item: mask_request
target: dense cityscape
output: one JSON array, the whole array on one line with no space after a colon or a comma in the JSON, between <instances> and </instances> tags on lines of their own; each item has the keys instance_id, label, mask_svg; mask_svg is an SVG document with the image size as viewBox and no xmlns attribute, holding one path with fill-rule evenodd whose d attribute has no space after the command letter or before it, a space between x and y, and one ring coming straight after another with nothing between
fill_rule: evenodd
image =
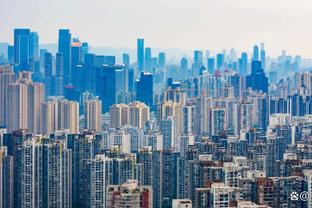
<instances>
[{"instance_id":1,"label":"dense cityscape","mask_svg":"<svg viewBox=\"0 0 312 208\"><path fill-rule=\"evenodd\" d=\"M207 208L211 207L260 208L312 207L312 118L312 61L283 51L278 57L270 57L263 42L250 47L251 53L234 50L219 50L216 54L210 50L194 50L193 56L174 57L176 61L168 61L168 55L164 52L155 53L142 37L137 39L136 55L125 53L118 55L93 53L88 43L80 41L69 29L58 29L57 53L41 47L38 33L27 28L14 29L14 43L0 43L0 207L7 208L104 208Z\"/></svg>"}]
</instances>

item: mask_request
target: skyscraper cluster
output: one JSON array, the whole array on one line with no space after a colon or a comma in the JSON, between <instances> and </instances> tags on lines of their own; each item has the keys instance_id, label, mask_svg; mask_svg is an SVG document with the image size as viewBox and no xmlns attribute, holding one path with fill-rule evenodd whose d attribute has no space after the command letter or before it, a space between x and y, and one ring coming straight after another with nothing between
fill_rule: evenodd
<instances>
[{"instance_id":1,"label":"skyscraper cluster","mask_svg":"<svg viewBox=\"0 0 312 208\"><path fill-rule=\"evenodd\" d=\"M300 193L312 193L312 72L306 69L307 61L298 56L293 57L284 52L277 58L269 57L263 43L253 46L252 53L244 52L239 53L234 49L216 52L195 50L191 57L183 56L178 63L168 62L167 54L145 46L144 39L138 38L136 60L128 53L121 53L121 64L115 56L107 54L101 55L91 52L88 42L82 42L71 34L70 29L60 29L56 54L39 46L39 34L28 29L15 29L14 34L14 45L8 45L8 57L0 67L0 207L17 208L27 207L84 208L116 207L149 208L205 208L214 207L257 208L312 207L311 198L302 199Z\"/></svg>"}]
</instances>

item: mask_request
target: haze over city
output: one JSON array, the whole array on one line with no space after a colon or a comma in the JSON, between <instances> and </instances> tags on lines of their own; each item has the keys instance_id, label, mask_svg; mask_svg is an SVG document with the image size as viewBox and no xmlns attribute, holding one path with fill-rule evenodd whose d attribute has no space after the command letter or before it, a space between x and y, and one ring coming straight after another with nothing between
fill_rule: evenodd
<instances>
[{"instance_id":1,"label":"haze over city","mask_svg":"<svg viewBox=\"0 0 312 208\"><path fill-rule=\"evenodd\" d=\"M270 55L277 56L285 49L291 54L311 58L312 43L308 41L312 36L312 30L310 26L312 4L310 0L227 0L197 0L193 1L181 0L152 0L148 1L142 0L125 1L121 0L95 0L89 1L65 0L45 1L31 0L27 1L21 0L2 0L0 18L1 22L0 29L0 42L8 42L13 43L13 28L31 28L40 34L40 43L57 43L58 28L70 28L73 36L77 36L82 40L87 40L91 46L121 48L126 47L135 48L135 41L137 37L143 37L148 41L148 46L160 48L177 48L186 50L201 49L212 49L217 52L223 49L229 49L233 47L239 50L251 49L252 45L257 42L264 42Z\"/></svg>"}]
</instances>

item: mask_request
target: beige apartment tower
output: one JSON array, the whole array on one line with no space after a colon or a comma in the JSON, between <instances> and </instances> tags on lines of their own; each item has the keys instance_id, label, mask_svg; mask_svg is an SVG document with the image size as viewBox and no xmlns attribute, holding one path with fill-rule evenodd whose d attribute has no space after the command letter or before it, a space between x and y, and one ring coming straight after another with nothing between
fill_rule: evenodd
<instances>
[{"instance_id":1,"label":"beige apartment tower","mask_svg":"<svg viewBox=\"0 0 312 208\"><path fill-rule=\"evenodd\" d=\"M6 119L8 132L13 132L14 130L25 129L32 133L40 133L41 125L41 105L44 100L44 86L40 83L33 83L31 79L31 73L27 71L23 71L19 73L17 81L13 83L8 86L7 106L6 108L8 112Z\"/></svg>"},{"instance_id":2,"label":"beige apartment tower","mask_svg":"<svg viewBox=\"0 0 312 208\"><path fill-rule=\"evenodd\" d=\"M121 128L125 126L129 126L136 127L142 129L143 129L146 123L150 118L150 110L148 106L141 102L136 101L129 104L128 105L124 104L116 104L111 106L110 109L110 127L113 128Z\"/></svg>"},{"instance_id":3,"label":"beige apartment tower","mask_svg":"<svg viewBox=\"0 0 312 208\"><path fill-rule=\"evenodd\" d=\"M7 109L8 103L7 104L8 98L8 89L10 84L14 83L15 79L15 75L10 65L3 65L1 66L0 67L0 127L2 127L6 126Z\"/></svg>"},{"instance_id":4,"label":"beige apartment tower","mask_svg":"<svg viewBox=\"0 0 312 208\"><path fill-rule=\"evenodd\" d=\"M102 103L100 100L96 99L89 99L91 100L86 100L84 106L84 128L89 130L93 130L97 132L101 131L101 117Z\"/></svg>"},{"instance_id":5,"label":"beige apartment tower","mask_svg":"<svg viewBox=\"0 0 312 208\"><path fill-rule=\"evenodd\" d=\"M144 128L144 126L146 123L150 118L150 110L148 106L141 102L133 102L128 105L129 109L129 123L132 127L136 127L142 129Z\"/></svg>"},{"instance_id":6,"label":"beige apartment tower","mask_svg":"<svg viewBox=\"0 0 312 208\"><path fill-rule=\"evenodd\" d=\"M74 134L79 132L79 104L76 102L67 100L62 97L50 97L48 101L43 103L42 106L42 133L48 135L55 132L57 130L63 130L68 129L70 133Z\"/></svg>"},{"instance_id":7,"label":"beige apartment tower","mask_svg":"<svg viewBox=\"0 0 312 208\"><path fill-rule=\"evenodd\" d=\"M110 127L113 128L120 128L128 124L128 105L124 104L115 104L111 106L109 111L110 113Z\"/></svg>"}]
</instances>

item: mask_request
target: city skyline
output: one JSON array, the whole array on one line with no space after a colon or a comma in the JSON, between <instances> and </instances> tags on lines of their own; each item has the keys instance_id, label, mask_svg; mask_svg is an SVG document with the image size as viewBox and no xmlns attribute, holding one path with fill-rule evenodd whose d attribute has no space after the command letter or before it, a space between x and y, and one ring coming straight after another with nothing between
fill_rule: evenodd
<instances>
[{"instance_id":1,"label":"city skyline","mask_svg":"<svg viewBox=\"0 0 312 208\"><path fill-rule=\"evenodd\" d=\"M216 50L229 49L233 47L242 50L251 46L256 42L264 42L268 50L275 56L285 49L291 54L295 55L300 54L308 58L312 57L310 52L311 44L307 44L306 40L311 36L312 30L307 27L312 3L306 0L295 1L247 1L243 0L227 1L217 1L213 0L207 1L199 0L191 4L186 1L168 1L156 0L147 2L139 0L132 1L130 5L120 1L94 1L87 3L68 1L62 3L62 7L57 7L58 2L38 2L34 3L18 1L4 1L3 6L8 9L3 11L0 15L0 19L5 19L0 29L1 37L0 42L13 42L12 38L13 28L21 28L26 27L38 32L41 38L41 43L55 43L57 39L57 29L62 28L69 28L74 36L87 41L93 46L119 48L126 47L135 48L135 41L139 36L149 40L149 46L160 48L177 48L185 50L198 49L212 49ZM16 7L12 5L17 3L22 6ZM32 9L30 5L37 5ZM13 18L11 14L15 14Z\"/></svg>"},{"instance_id":2,"label":"city skyline","mask_svg":"<svg viewBox=\"0 0 312 208\"><path fill-rule=\"evenodd\" d=\"M0 64L0 208L232 208L312 208L312 62L310 38L312 34L308 20L312 18L312 2L305 0L181 0L133 0L129 1L115 0L27 0L2 1L0 19L5 19L0 26Z\"/></svg>"}]
</instances>

